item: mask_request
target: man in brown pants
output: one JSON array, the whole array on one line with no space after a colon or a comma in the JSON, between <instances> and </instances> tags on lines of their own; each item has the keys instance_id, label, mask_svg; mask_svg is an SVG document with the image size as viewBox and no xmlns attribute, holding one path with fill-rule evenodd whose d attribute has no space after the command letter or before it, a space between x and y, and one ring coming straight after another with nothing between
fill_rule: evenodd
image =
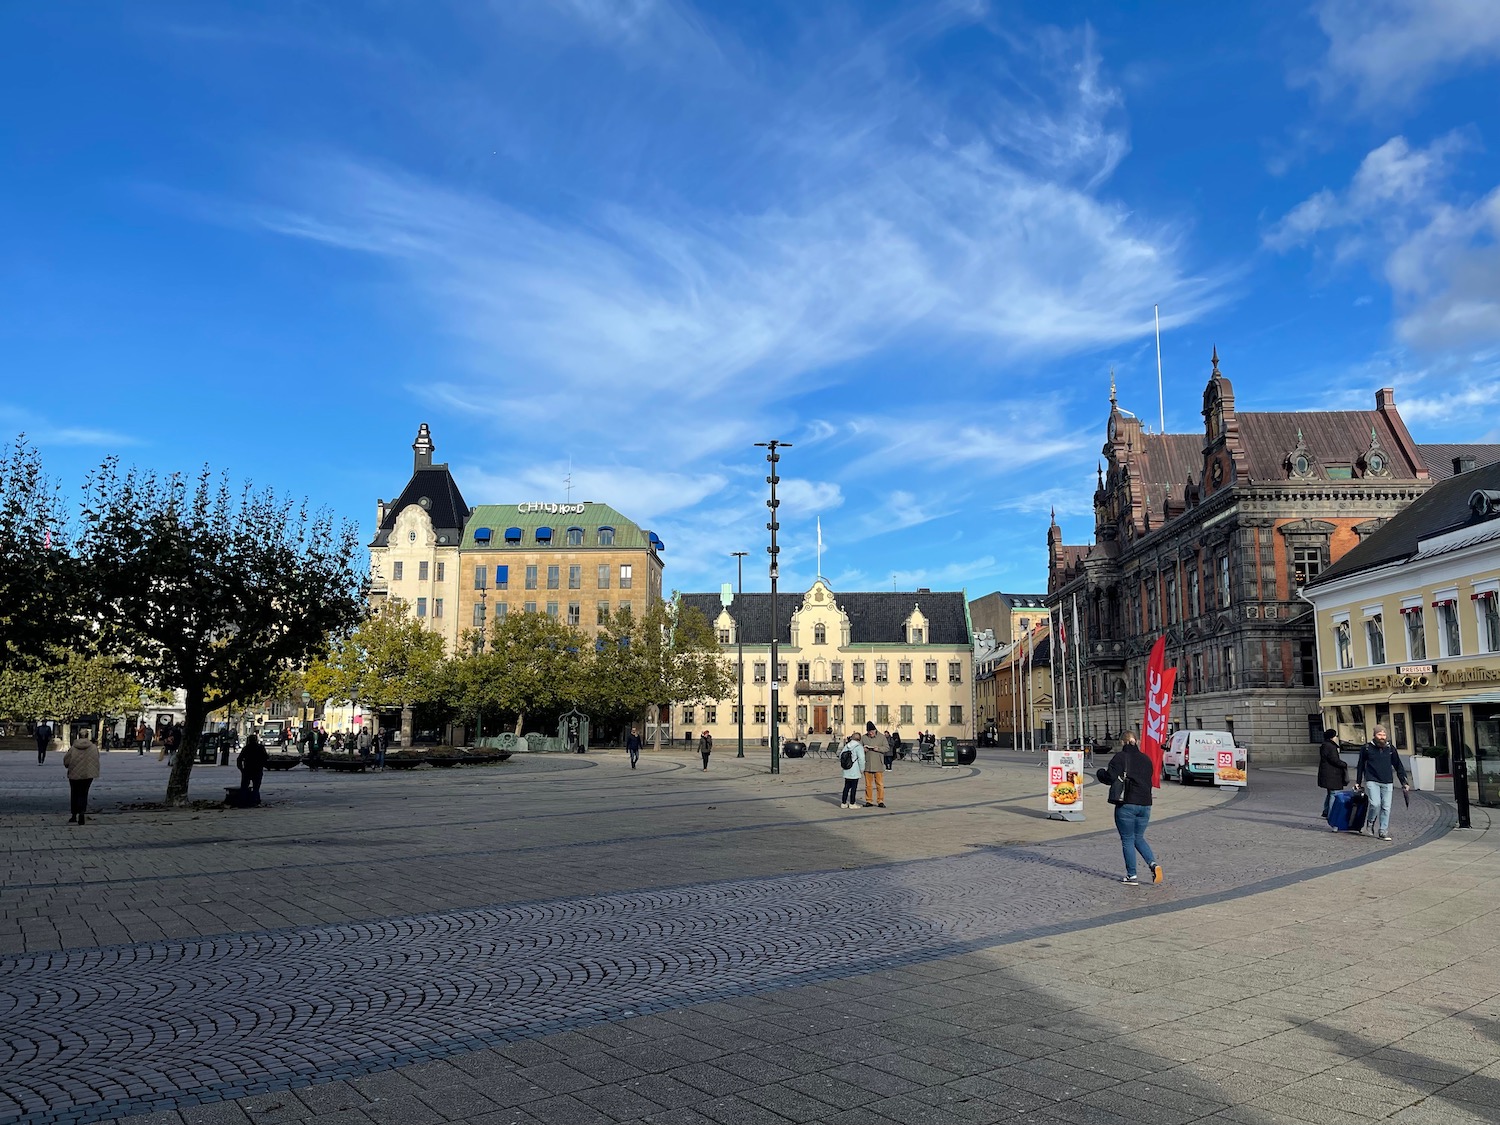
<instances>
[{"instance_id":1,"label":"man in brown pants","mask_svg":"<svg viewBox=\"0 0 1500 1125\"><path fill-rule=\"evenodd\" d=\"M866 799L863 807L871 807L876 804L880 807L885 807L884 792L885 753L887 748L884 737L877 729L873 722L868 722L866 732L861 741L865 751L864 778Z\"/></svg>"}]
</instances>

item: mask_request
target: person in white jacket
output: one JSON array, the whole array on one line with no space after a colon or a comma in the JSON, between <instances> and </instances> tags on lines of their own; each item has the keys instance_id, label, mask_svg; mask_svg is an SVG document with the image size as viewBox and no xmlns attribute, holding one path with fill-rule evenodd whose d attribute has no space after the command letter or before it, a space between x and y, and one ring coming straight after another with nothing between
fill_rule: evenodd
<instances>
[{"instance_id":1,"label":"person in white jacket","mask_svg":"<svg viewBox=\"0 0 1500 1125\"><path fill-rule=\"evenodd\" d=\"M841 798L841 809L859 808L857 799L859 782L864 770L865 760L865 750L857 732L849 735L840 754L841 773L843 778L843 786ZM845 760L849 761L849 766L842 766Z\"/></svg>"}]
</instances>

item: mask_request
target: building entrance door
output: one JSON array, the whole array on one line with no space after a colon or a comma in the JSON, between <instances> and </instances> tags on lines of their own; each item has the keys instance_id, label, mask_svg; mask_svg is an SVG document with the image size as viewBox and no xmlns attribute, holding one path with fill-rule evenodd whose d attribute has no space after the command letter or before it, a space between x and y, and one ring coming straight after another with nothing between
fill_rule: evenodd
<instances>
[{"instance_id":1,"label":"building entrance door","mask_svg":"<svg viewBox=\"0 0 1500 1125\"><path fill-rule=\"evenodd\" d=\"M828 707L824 705L813 705L813 733L821 735L829 732L828 715Z\"/></svg>"}]
</instances>

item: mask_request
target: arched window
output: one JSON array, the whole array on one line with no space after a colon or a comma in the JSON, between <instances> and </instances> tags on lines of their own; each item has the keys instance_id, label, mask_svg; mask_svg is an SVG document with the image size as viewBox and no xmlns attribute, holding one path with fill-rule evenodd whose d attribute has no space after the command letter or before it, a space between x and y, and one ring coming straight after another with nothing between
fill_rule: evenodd
<instances>
[{"instance_id":1,"label":"arched window","mask_svg":"<svg viewBox=\"0 0 1500 1125\"><path fill-rule=\"evenodd\" d=\"M614 528L605 526L598 529L598 542L599 546L611 546L614 544L615 532Z\"/></svg>"},{"instance_id":2,"label":"arched window","mask_svg":"<svg viewBox=\"0 0 1500 1125\"><path fill-rule=\"evenodd\" d=\"M580 547L583 542L584 533L582 527L569 527L566 532L566 545L570 547Z\"/></svg>"},{"instance_id":3,"label":"arched window","mask_svg":"<svg viewBox=\"0 0 1500 1125\"><path fill-rule=\"evenodd\" d=\"M551 543L553 532L552 527L538 527L535 532L535 541L538 543Z\"/></svg>"},{"instance_id":4,"label":"arched window","mask_svg":"<svg viewBox=\"0 0 1500 1125\"><path fill-rule=\"evenodd\" d=\"M821 623L816 623L814 629L814 643L818 645L826 644L826 629L825 625Z\"/></svg>"}]
</instances>

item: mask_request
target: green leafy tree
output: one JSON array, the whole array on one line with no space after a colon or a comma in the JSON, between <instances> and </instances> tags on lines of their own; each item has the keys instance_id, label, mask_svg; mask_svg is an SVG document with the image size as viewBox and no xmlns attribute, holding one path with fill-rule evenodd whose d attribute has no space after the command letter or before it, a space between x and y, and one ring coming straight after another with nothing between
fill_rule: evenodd
<instances>
[{"instance_id":1,"label":"green leafy tree","mask_svg":"<svg viewBox=\"0 0 1500 1125\"><path fill-rule=\"evenodd\" d=\"M0 455L0 669L14 669L49 660L48 646L67 633L76 620L77 570L67 548L67 530L63 504L55 484L44 476L39 453L19 435L10 449Z\"/></svg>"},{"instance_id":2,"label":"green leafy tree","mask_svg":"<svg viewBox=\"0 0 1500 1125\"><path fill-rule=\"evenodd\" d=\"M412 746L414 709L417 704L432 702L443 695L440 671L445 657L442 637L424 628L400 599L393 599L363 621L342 640L331 644L328 655L313 662L305 672L305 689L316 699L357 700L381 709L400 707L402 714L402 747Z\"/></svg>"},{"instance_id":3,"label":"green leafy tree","mask_svg":"<svg viewBox=\"0 0 1500 1125\"><path fill-rule=\"evenodd\" d=\"M651 708L674 704L691 705L719 699L727 694L734 680L730 664L721 652L711 624L700 611L658 601L637 620L629 606L617 610L600 630L598 647L590 667L588 702L597 714L634 721Z\"/></svg>"},{"instance_id":4,"label":"green leafy tree","mask_svg":"<svg viewBox=\"0 0 1500 1125\"><path fill-rule=\"evenodd\" d=\"M149 692L138 679L111 659L81 651L55 647L49 651L47 660L25 668L10 669L0 673L0 713L9 718L49 718L68 723L83 717L96 716L101 727L104 719L141 711L151 703L161 701L161 693Z\"/></svg>"},{"instance_id":5,"label":"green leafy tree","mask_svg":"<svg viewBox=\"0 0 1500 1125\"><path fill-rule=\"evenodd\" d=\"M92 474L85 487L80 538L89 545L83 589L90 595L90 619L98 623L102 649L130 661L148 687L185 692L184 740L167 782L168 804L186 803L191 769L206 715L234 700L257 698L272 692L288 669L303 666L322 652L328 636L351 629L363 611L362 559L353 524L335 525L327 512L314 514L268 490L231 493L225 478L214 479L206 468L193 485L179 475L163 477L131 470L122 474L112 458Z\"/></svg>"},{"instance_id":6,"label":"green leafy tree","mask_svg":"<svg viewBox=\"0 0 1500 1125\"><path fill-rule=\"evenodd\" d=\"M445 676L447 701L463 714L494 712L514 716L514 733L521 734L528 718L561 710L582 699L589 660L589 643L581 632L546 613L510 613L492 623L484 648L449 660Z\"/></svg>"}]
</instances>

